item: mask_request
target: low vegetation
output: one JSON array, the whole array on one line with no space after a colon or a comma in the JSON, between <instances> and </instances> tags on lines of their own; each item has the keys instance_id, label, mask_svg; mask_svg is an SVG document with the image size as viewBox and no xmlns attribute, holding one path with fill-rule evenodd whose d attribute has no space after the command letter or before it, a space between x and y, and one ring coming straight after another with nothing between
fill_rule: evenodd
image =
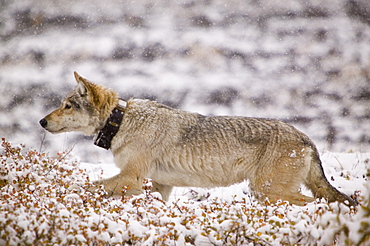
<instances>
[{"instance_id":1,"label":"low vegetation","mask_svg":"<svg viewBox=\"0 0 370 246\"><path fill-rule=\"evenodd\" d=\"M142 196L126 197L119 198L107 197L103 187L95 195L82 189L70 189L76 184L87 189L91 183L85 171L78 168L78 163L64 153L60 153L55 157L51 157L46 154L31 150L25 151L23 146L13 146L3 138L0 154L0 245L298 245L368 245L370 241L370 221L369 196L370 184L367 183L367 193L360 196L360 206L353 210L342 204L319 202L300 207L281 202L277 204L263 204L247 200L226 202L219 199L204 199L203 201L181 200L165 203L156 194L150 192L150 181L145 181L143 185L145 192Z\"/></svg>"}]
</instances>

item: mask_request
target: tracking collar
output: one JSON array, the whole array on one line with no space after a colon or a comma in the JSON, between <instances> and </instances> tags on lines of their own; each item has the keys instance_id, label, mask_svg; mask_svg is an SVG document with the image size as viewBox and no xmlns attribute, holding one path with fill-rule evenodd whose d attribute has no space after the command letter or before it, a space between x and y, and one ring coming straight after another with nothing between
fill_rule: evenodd
<instances>
[{"instance_id":1,"label":"tracking collar","mask_svg":"<svg viewBox=\"0 0 370 246\"><path fill-rule=\"evenodd\" d=\"M104 127L99 131L97 136L94 142L94 144L105 149L110 149L112 140L117 133L118 131L123 118L125 109L127 104L125 100L119 99L118 105L114 108L107 121Z\"/></svg>"}]
</instances>

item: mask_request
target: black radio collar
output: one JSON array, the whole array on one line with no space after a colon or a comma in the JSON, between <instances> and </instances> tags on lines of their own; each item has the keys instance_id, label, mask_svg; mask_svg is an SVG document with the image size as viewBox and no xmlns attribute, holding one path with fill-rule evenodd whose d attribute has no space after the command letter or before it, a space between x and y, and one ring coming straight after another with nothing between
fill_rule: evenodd
<instances>
[{"instance_id":1,"label":"black radio collar","mask_svg":"<svg viewBox=\"0 0 370 246\"><path fill-rule=\"evenodd\" d=\"M94 142L94 144L105 149L110 149L112 140L117 133L118 131L123 118L126 107L126 101L119 99L118 105L114 108L107 121L104 127L99 131L97 136Z\"/></svg>"}]
</instances>

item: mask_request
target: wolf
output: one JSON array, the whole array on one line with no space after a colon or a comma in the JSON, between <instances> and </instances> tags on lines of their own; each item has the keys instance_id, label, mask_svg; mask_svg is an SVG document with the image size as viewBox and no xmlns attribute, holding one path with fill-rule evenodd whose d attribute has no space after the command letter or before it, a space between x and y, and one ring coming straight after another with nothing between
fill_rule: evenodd
<instances>
[{"instance_id":1,"label":"wolf","mask_svg":"<svg viewBox=\"0 0 370 246\"><path fill-rule=\"evenodd\" d=\"M143 178L152 178L153 189L162 195L163 200L167 200L174 186L187 187L201 187L205 188L227 186L248 180L252 192L258 200L275 202L281 199L292 204L303 205L318 198L325 198L330 202L339 201L351 206L358 205L355 200L334 188L325 177L317 148L307 136L290 125L279 120L260 118L228 116L206 116L169 107L154 101L138 99L121 100L115 91L87 80L75 72L74 75L78 85L67 96L61 106L40 120L41 127L54 134L65 132L78 131L88 135L99 134L95 142L99 146L110 149L114 156L114 161L121 172L114 177L93 182L95 186L103 185L108 193L114 195L121 195L122 187L128 186L127 196L141 194ZM306 196L299 193L302 184L312 191L313 197ZM97 187L90 187L92 191Z\"/></svg>"}]
</instances>

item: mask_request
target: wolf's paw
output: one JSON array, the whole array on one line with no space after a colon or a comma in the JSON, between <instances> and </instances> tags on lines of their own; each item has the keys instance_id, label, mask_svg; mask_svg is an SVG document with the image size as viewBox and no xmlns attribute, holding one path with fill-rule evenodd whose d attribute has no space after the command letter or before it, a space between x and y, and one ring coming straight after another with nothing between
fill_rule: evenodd
<instances>
[{"instance_id":1,"label":"wolf's paw","mask_svg":"<svg viewBox=\"0 0 370 246\"><path fill-rule=\"evenodd\" d=\"M98 186L95 185L90 187L86 190L91 193L95 193L99 191L99 186Z\"/></svg>"},{"instance_id":2,"label":"wolf's paw","mask_svg":"<svg viewBox=\"0 0 370 246\"><path fill-rule=\"evenodd\" d=\"M94 184L94 185L86 189L86 192L89 192L105 198L109 198L109 197L113 196L113 192L109 191L105 189L104 185L98 184Z\"/></svg>"},{"instance_id":3,"label":"wolf's paw","mask_svg":"<svg viewBox=\"0 0 370 246\"><path fill-rule=\"evenodd\" d=\"M72 191L74 190L80 193L84 191L83 187L80 185L76 183L74 183L74 184L68 187L68 190Z\"/></svg>"}]
</instances>

